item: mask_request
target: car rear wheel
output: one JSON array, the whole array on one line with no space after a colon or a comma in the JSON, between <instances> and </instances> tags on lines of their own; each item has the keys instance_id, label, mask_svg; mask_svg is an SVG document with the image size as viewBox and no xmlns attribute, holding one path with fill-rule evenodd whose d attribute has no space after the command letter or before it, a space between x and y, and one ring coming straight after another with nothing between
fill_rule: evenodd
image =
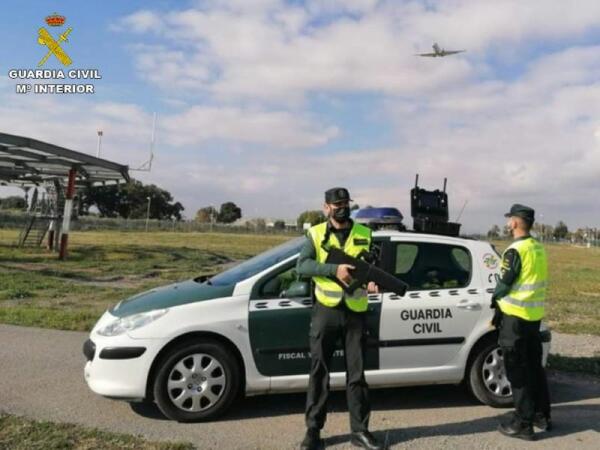
<instances>
[{"instance_id":1,"label":"car rear wheel","mask_svg":"<svg viewBox=\"0 0 600 450\"><path fill-rule=\"evenodd\" d=\"M193 422L214 419L226 411L234 400L239 390L241 377L239 363L225 348L221 343L213 342L191 343L187 342L174 350L160 364L154 384L154 397L160 410L170 419L182 422Z\"/></svg>"},{"instance_id":2,"label":"car rear wheel","mask_svg":"<svg viewBox=\"0 0 600 450\"><path fill-rule=\"evenodd\" d=\"M512 405L513 399L511 386L506 376L502 351L496 342L490 342L480 347L472 361L471 365L468 372L468 384L471 392L477 399L483 403L493 407L506 407Z\"/></svg>"}]
</instances>

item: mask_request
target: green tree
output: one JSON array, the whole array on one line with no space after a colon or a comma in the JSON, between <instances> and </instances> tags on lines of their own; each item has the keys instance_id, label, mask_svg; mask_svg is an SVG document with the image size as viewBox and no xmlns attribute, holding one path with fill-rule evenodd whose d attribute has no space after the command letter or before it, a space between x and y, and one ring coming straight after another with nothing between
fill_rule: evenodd
<instances>
[{"instance_id":1,"label":"green tree","mask_svg":"<svg viewBox=\"0 0 600 450\"><path fill-rule=\"evenodd\" d=\"M491 229L487 232L487 237L490 239L496 239L500 237L500 233L501 231L499 226L497 225L493 225Z\"/></svg>"},{"instance_id":2,"label":"green tree","mask_svg":"<svg viewBox=\"0 0 600 450\"><path fill-rule=\"evenodd\" d=\"M304 223L308 223L312 226L322 222L326 220L326 219L322 211L316 210L312 210L308 211L305 211L300 214L297 219L298 228L302 230Z\"/></svg>"},{"instance_id":3,"label":"green tree","mask_svg":"<svg viewBox=\"0 0 600 450\"><path fill-rule=\"evenodd\" d=\"M276 220L273 225L274 229L280 230L284 230L285 228L285 222L282 220Z\"/></svg>"},{"instance_id":4,"label":"green tree","mask_svg":"<svg viewBox=\"0 0 600 450\"><path fill-rule=\"evenodd\" d=\"M231 202L226 202L221 205L220 210L217 216L217 221L221 223L230 223L234 222L240 218L241 218L242 214L241 208L238 207L235 203Z\"/></svg>"},{"instance_id":5,"label":"green tree","mask_svg":"<svg viewBox=\"0 0 600 450\"><path fill-rule=\"evenodd\" d=\"M178 202L173 202L173 197L169 192L154 185L145 185L139 181L134 180L124 185L99 186L95 187L88 186L80 192L80 215L89 214L90 207L95 206L99 211L101 217L119 217L135 219L146 217L148 205L150 201L150 219L172 219L181 220L181 213L185 208Z\"/></svg>"},{"instance_id":6,"label":"green tree","mask_svg":"<svg viewBox=\"0 0 600 450\"><path fill-rule=\"evenodd\" d=\"M554 228L553 236L558 240L565 239L568 235L569 231L567 226L563 221L559 221L555 227Z\"/></svg>"},{"instance_id":7,"label":"green tree","mask_svg":"<svg viewBox=\"0 0 600 450\"><path fill-rule=\"evenodd\" d=\"M217 218L218 213L216 209L212 206L208 206L199 209L196 214L195 220L200 223L209 223L213 222L213 220Z\"/></svg>"},{"instance_id":8,"label":"green tree","mask_svg":"<svg viewBox=\"0 0 600 450\"><path fill-rule=\"evenodd\" d=\"M17 209L22 210L26 208L27 206L26 202L24 198L19 196L8 196L8 197L0 199L0 209Z\"/></svg>"}]
</instances>

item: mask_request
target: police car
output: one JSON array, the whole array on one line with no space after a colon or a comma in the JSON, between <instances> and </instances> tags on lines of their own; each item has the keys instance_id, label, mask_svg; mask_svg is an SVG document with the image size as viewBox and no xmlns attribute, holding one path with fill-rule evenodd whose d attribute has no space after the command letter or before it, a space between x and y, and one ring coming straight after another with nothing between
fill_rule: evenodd
<instances>
[{"instance_id":1,"label":"police car","mask_svg":"<svg viewBox=\"0 0 600 450\"><path fill-rule=\"evenodd\" d=\"M239 394L252 395L306 390L310 361L308 335L312 303L310 282L296 280L295 264L305 238L300 236L214 276L194 279L150 290L123 301L106 311L95 326L83 347L87 361L84 371L85 379L92 391L103 396L131 401L154 401L168 418L179 421L209 420L225 412ZM502 353L497 344L497 331L489 324L494 312L488 307L499 271L500 258L491 243L442 234L382 230L373 232L373 240L386 256L381 258L378 265L406 282L410 287L403 298L388 292L369 295L366 377L371 388L413 385L464 383L478 400L492 406L503 406L512 402L511 388L504 371ZM343 349L335 352L331 388L345 388ZM544 362L549 350L550 332L543 326Z\"/></svg>"}]
</instances>

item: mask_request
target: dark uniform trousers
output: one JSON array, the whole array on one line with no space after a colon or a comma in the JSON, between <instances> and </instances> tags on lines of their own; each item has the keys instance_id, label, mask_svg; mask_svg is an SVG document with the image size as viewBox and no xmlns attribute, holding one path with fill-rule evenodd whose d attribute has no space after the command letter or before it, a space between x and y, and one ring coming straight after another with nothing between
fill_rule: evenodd
<instances>
[{"instance_id":1,"label":"dark uniform trousers","mask_svg":"<svg viewBox=\"0 0 600 450\"><path fill-rule=\"evenodd\" d=\"M503 314L499 334L499 344L502 349L507 377L511 383L516 413L516 418L524 424L530 424L533 420L536 413L542 413L545 417L550 418L550 400L546 374L542 364L542 345L539 332L540 328L540 321L529 321L513 316Z\"/></svg>"},{"instance_id":2,"label":"dark uniform trousers","mask_svg":"<svg viewBox=\"0 0 600 450\"><path fill-rule=\"evenodd\" d=\"M368 387L364 375L366 323L366 313L358 313L350 311L343 300L337 307L327 307L315 300L312 313L309 336L310 340L311 366L306 409L306 422L307 428L323 428L326 419L330 377L330 371L333 354L336 349L336 343L341 341L343 347L346 372L346 390L351 429L354 432L367 431L370 414L370 407L368 395Z\"/></svg>"}]
</instances>

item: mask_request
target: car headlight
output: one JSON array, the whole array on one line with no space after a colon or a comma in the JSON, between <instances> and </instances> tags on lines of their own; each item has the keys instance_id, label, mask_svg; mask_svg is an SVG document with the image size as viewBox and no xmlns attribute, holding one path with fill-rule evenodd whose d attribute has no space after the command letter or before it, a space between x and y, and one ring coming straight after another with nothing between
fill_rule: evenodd
<instances>
[{"instance_id":1,"label":"car headlight","mask_svg":"<svg viewBox=\"0 0 600 450\"><path fill-rule=\"evenodd\" d=\"M113 321L97 331L97 334L104 336L115 336L120 335L128 331L131 331L144 326L156 320L164 315L168 312L168 309L159 309L120 318Z\"/></svg>"}]
</instances>

